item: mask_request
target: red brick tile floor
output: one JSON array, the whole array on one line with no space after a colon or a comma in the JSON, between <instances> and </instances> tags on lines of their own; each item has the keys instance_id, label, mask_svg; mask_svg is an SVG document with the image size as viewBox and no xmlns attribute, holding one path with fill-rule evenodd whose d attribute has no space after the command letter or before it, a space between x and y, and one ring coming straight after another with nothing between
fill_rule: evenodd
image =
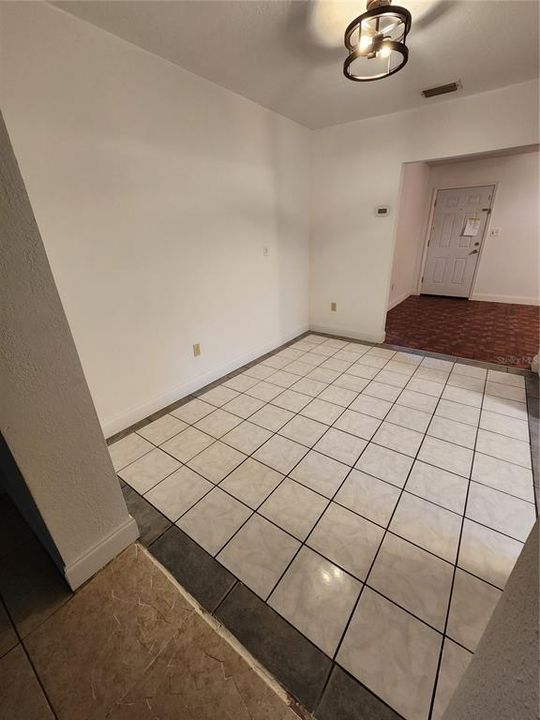
<instances>
[{"instance_id":1,"label":"red brick tile floor","mask_svg":"<svg viewBox=\"0 0 540 720\"><path fill-rule=\"evenodd\" d=\"M536 306L474 301L458 298L412 295L388 312L386 322L386 343L521 368L529 368L532 359L540 350L540 308Z\"/></svg>"}]
</instances>

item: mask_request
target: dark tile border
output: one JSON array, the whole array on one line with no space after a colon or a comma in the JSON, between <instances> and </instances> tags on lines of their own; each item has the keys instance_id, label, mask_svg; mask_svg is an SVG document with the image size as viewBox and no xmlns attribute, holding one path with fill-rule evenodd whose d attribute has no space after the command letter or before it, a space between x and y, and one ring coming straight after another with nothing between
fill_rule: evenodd
<instances>
[{"instance_id":1,"label":"dark tile border","mask_svg":"<svg viewBox=\"0 0 540 720\"><path fill-rule=\"evenodd\" d=\"M236 578L213 557L133 490L123 484L123 490L132 513L143 531L141 542L147 545L149 551L197 601L233 634L258 662L270 672L292 698L319 720L400 720L401 716L338 665ZM311 334L370 346L374 346L525 376L536 506L538 512L540 492L538 449L539 388L538 377L532 372L475 360L383 343L370 343L347 337L312 331L307 331L295 338L155 413L108 439L109 444L137 430Z\"/></svg>"}]
</instances>

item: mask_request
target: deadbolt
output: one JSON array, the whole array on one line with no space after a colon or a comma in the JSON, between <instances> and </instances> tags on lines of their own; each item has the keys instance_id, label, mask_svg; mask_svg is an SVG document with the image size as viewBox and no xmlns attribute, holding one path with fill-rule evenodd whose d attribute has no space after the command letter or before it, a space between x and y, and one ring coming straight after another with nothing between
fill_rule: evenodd
<instances>
[{"instance_id":1,"label":"deadbolt","mask_svg":"<svg viewBox=\"0 0 540 720\"><path fill-rule=\"evenodd\" d=\"M478 252L478 250L474 250L469 253L470 255L475 254L479 253Z\"/></svg>"}]
</instances>

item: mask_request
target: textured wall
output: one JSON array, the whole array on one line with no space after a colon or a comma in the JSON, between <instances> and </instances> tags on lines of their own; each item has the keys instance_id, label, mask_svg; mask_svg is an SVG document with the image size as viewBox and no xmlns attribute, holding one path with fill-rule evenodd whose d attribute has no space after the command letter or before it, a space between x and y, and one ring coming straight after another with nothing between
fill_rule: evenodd
<instances>
[{"instance_id":1,"label":"textured wall","mask_svg":"<svg viewBox=\"0 0 540 720\"><path fill-rule=\"evenodd\" d=\"M1 225L0 268L0 305L2 312L0 327L0 431L6 441L64 565L71 565L130 520L110 459L80 363L3 120L0 114L0 219Z\"/></svg>"},{"instance_id":2,"label":"textured wall","mask_svg":"<svg viewBox=\"0 0 540 720\"><path fill-rule=\"evenodd\" d=\"M539 716L539 525L537 520L511 575L470 664L442 720L536 720Z\"/></svg>"}]
</instances>

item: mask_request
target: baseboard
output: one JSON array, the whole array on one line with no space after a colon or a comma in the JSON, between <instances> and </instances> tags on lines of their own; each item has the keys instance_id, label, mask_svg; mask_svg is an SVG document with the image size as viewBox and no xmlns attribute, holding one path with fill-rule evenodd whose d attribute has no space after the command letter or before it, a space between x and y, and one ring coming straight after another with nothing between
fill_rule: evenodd
<instances>
[{"instance_id":1,"label":"baseboard","mask_svg":"<svg viewBox=\"0 0 540 720\"><path fill-rule=\"evenodd\" d=\"M338 326L327 326L316 324L311 324L310 329L313 332L319 332L372 343L383 343L385 338L385 333L383 332L376 334L360 331L348 327Z\"/></svg>"},{"instance_id":2,"label":"baseboard","mask_svg":"<svg viewBox=\"0 0 540 720\"><path fill-rule=\"evenodd\" d=\"M139 405L131 407L123 413L102 423L102 429L104 436L108 438L167 406L198 390L208 384L265 354L285 343L290 341L309 330L309 325L304 325L292 333L276 338L271 342L255 348L235 358L229 362L175 387L155 398L149 400Z\"/></svg>"},{"instance_id":3,"label":"baseboard","mask_svg":"<svg viewBox=\"0 0 540 720\"><path fill-rule=\"evenodd\" d=\"M474 294L470 296L469 300L474 301L499 302L500 303L517 304L532 305L536 306L540 305L540 300L536 298L517 296L495 295L487 294Z\"/></svg>"},{"instance_id":4,"label":"baseboard","mask_svg":"<svg viewBox=\"0 0 540 720\"><path fill-rule=\"evenodd\" d=\"M395 307L409 297L410 295L417 294L414 290L411 290L401 294L396 298L394 300L390 301L387 307L387 310L390 310Z\"/></svg>"},{"instance_id":5,"label":"baseboard","mask_svg":"<svg viewBox=\"0 0 540 720\"><path fill-rule=\"evenodd\" d=\"M72 590L76 589L89 579L115 557L138 538L140 533L136 521L129 515L126 520L115 530L91 548L75 561L64 568L64 574L67 581Z\"/></svg>"}]
</instances>

